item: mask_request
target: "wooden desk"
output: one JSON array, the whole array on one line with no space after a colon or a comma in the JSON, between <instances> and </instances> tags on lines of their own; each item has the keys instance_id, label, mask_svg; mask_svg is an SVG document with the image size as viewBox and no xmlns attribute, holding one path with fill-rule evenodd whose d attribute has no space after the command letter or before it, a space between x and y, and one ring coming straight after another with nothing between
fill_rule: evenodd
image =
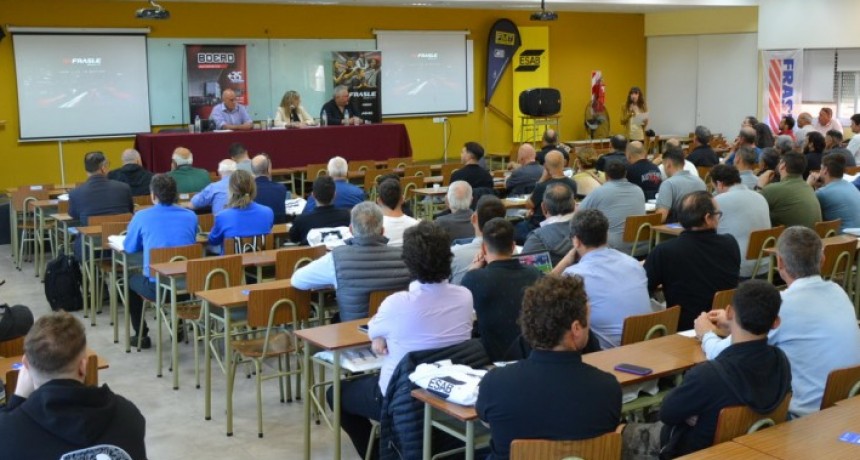
<instances>
[{"instance_id":1,"label":"wooden desk","mask_svg":"<svg viewBox=\"0 0 860 460\"><path fill-rule=\"evenodd\" d=\"M414 206L413 208L417 218L420 219L432 220L433 214L433 208L432 204L426 203L422 199L427 199L431 200L437 197L443 197L447 194L448 186L441 186L443 187L421 188L413 190L414 202Z\"/></svg>"},{"instance_id":2,"label":"wooden desk","mask_svg":"<svg viewBox=\"0 0 860 460\"><path fill-rule=\"evenodd\" d=\"M54 213L48 215L56 221L57 225L55 228L55 242L59 243L59 236L62 232L63 238L63 248L65 254L69 255L73 252L70 246L69 229L77 223L68 213Z\"/></svg>"},{"instance_id":3,"label":"wooden desk","mask_svg":"<svg viewBox=\"0 0 860 460\"><path fill-rule=\"evenodd\" d=\"M528 198L520 199L506 198L502 200L502 201L506 209L526 208L526 203L528 202Z\"/></svg>"},{"instance_id":4,"label":"wooden desk","mask_svg":"<svg viewBox=\"0 0 860 460\"><path fill-rule=\"evenodd\" d=\"M332 410L334 445L334 459L339 460L341 456L341 416L340 412L341 398L341 383L340 379L341 371L340 359L341 351L346 349L369 345L371 342L368 335L358 330L358 326L367 323L368 319L357 320L295 331L295 335L305 343L303 350L303 393L304 401L304 460L311 460L311 402L316 401L317 405L321 403L311 390L311 377L310 373L311 365L312 348L333 351L333 377L332 388L333 395Z\"/></svg>"},{"instance_id":5,"label":"wooden desk","mask_svg":"<svg viewBox=\"0 0 860 460\"><path fill-rule=\"evenodd\" d=\"M849 405L839 405L748 435L736 438L732 441L780 459L811 459L816 458L839 459L860 459L860 446L839 441L839 437L845 432L860 432L860 419L856 407Z\"/></svg>"},{"instance_id":6,"label":"wooden desk","mask_svg":"<svg viewBox=\"0 0 860 460\"><path fill-rule=\"evenodd\" d=\"M858 414L860 414L860 395L854 397L843 400L836 403L837 406L844 407L851 407L858 411Z\"/></svg>"},{"instance_id":7,"label":"wooden desk","mask_svg":"<svg viewBox=\"0 0 860 460\"><path fill-rule=\"evenodd\" d=\"M661 241L661 236L664 235L675 237L679 236L683 232L683 228L680 224L675 223L671 224L666 224L653 227L653 231L656 233L655 238L655 244L659 244Z\"/></svg>"},{"instance_id":8,"label":"wooden desk","mask_svg":"<svg viewBox=\"0 0 860 460\"><path fill-rule=\"evenodd\" d=\"M719 444L711 447L679 458L678 460L772 460L776 458L746 446L731 441Z\"/></svg>"}]
</instances>

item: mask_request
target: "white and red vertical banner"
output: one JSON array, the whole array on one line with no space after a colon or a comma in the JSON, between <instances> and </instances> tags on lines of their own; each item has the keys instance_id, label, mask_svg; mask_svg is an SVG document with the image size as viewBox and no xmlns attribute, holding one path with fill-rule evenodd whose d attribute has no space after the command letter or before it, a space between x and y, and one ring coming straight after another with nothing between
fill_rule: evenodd
<instances>
[{"instance_id":1,"label":"white and red vertical banner","mask_svg":"<svg viewBox=\"0 0 860 460\"><path fill-rule=\"evenodd\" d=\"M795 118L800 111L802 81L803 55L803 49L796 50L762 51L763 98L762 107L763 118L775 133L779 131L779 122L782 116L790 114Z\"/></svg>"}]
</instances>

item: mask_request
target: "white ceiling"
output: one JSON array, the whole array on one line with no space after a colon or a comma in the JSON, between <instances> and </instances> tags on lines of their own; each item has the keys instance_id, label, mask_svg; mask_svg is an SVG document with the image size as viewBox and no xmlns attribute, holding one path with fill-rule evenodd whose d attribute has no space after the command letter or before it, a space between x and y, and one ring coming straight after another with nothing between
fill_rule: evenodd
<instances>
[{"instance_id":1,"label":"white ceiling","mask_svg":"<svg viewBox=\"0 0 860 460\"><path fill-rule=\"evenodd\" d=\"M181 0L185 2L224 3L245 4L293 4L316 5L373 6L416 7L480 9L540 10L541 0ZM556 11L606 12L623 13L643 13L700 8L750 6L758 6L758 0L611 0L595 1L573 0L546 0L546 9ZM160 3L169 10L171 0L164 0Z\"/></svg>"}]
</instances>

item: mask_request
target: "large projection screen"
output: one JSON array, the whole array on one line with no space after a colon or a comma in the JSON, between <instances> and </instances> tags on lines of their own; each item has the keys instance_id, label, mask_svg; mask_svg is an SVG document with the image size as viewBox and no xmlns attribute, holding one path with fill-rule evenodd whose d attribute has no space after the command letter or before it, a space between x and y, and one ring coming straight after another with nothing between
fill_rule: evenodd
<instances>
[{"instance_id":1,"label":"large projection screen","mask_svg":"<svg viewBox=\"0 0 860 460\"><path fill-rule=\"evenodd\" d=\"M376 31L377 47L382 53L382 116L418 116L436 114L466 113L468 109L468 72L466 31Z\"/></svg>"},{"instance_id":2,"label":"large projection screen","mask_svg":"<svg viewBox=\"0 0 860 460\"><path fill-rule=\"evenodd\" d=\"M28 33L14 33L13 38L18 94L20 140L42 140L130 135L151 130L148 92L146 40L144 35L115 35Z\"/></svg>"}]
</instances>

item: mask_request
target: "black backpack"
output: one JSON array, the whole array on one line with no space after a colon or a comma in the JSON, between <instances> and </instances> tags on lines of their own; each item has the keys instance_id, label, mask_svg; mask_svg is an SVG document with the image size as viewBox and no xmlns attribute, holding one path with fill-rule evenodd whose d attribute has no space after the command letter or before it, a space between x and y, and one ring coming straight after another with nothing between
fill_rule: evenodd
<instances>
[{"instance_id":1,"label":"black backpack","mask_svg":"<svg viewBox=\"0 0 860 460\"><path fill-rule=\"evenodd\" d=\"M76 311L83 309L83 301L81 289L82 281L82 275L78 261L74 257L61 253L58 257L49 262L46 267L44 282L45 294L52 310Z\"/></svg>"}]
</instances>

